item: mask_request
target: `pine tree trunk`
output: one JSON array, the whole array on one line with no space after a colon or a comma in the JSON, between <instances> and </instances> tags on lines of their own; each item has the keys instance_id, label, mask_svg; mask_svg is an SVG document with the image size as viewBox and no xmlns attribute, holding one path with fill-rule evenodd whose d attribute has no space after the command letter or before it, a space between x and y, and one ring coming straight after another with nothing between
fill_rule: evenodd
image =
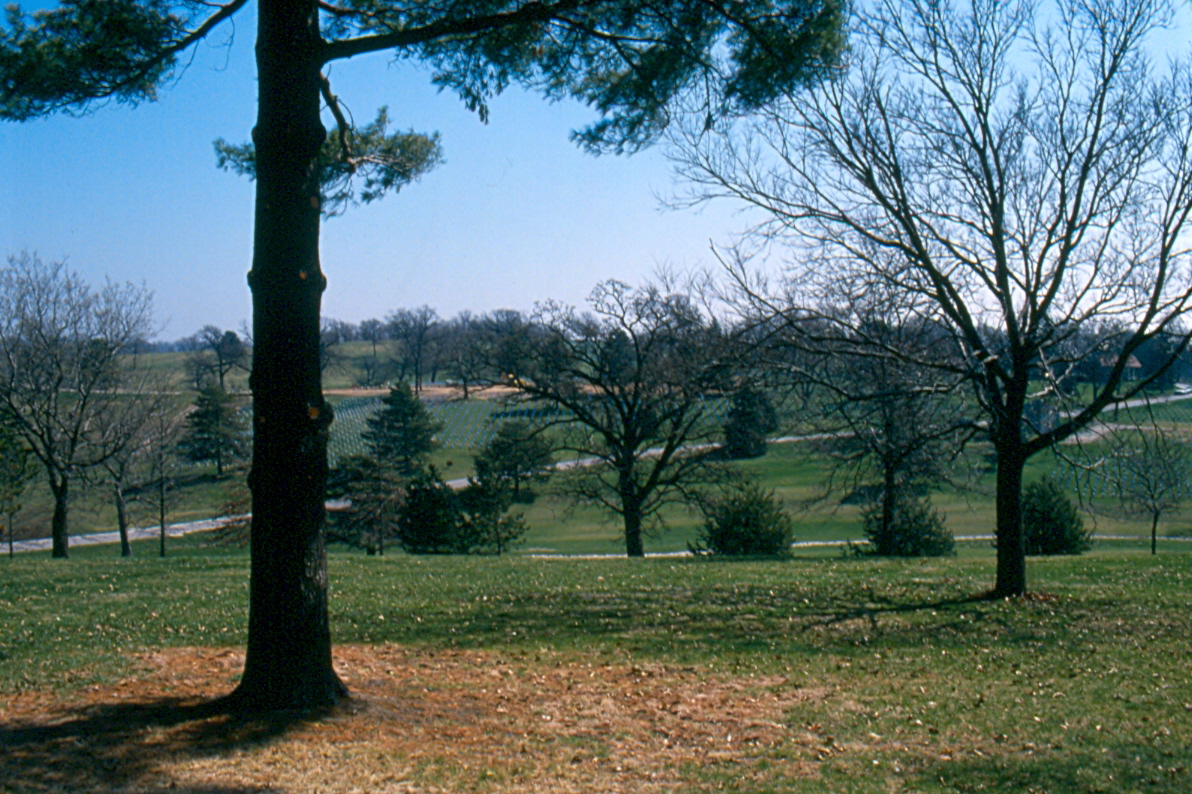
<instances>
[{"instance_id":1,"label":"pine tree trunk","mask_svg":"<svg viewBox=\"0 0 1192 794\"><path fill-rule=\"evenodd\" d=\"M327 602L327 568L324 536L327 433L332 414L322 398L319 361L320 301L325 282L319 263L319 189L314 160L326 134L320 120L320 43L315 0L262 0L259 6L258 66L259 116L253 135L257 156L256 205L253 267L248 279L253 294L254 364L252 373L254 444L251 475L252 513L249 631L244 675L232 700L252 709L310 708L333 704L348 693L332 668Z\"/></svg>"}]
</instances>

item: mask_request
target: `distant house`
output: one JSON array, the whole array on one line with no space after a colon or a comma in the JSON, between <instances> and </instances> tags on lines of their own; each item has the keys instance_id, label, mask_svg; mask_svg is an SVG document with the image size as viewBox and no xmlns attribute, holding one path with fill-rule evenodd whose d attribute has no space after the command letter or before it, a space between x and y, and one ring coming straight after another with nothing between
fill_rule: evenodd
<instances>
[{"instance_id":1,"label":"distant house","mask_svg":"<svg viewBox=\"0 0 1192 794\"><path fill-rule=\"evenodd\" d=\"M1132 381L1137 380L1141 377L1142 369L1142 365L1135 355L1131 354L1128 358L1125 365L1122 377L1124 381ZM1119 360L1119 355L1107 354L1100 358L1100 367L1106 372L1114 368L1117 364Z\"/></svg>"}]
</instances>

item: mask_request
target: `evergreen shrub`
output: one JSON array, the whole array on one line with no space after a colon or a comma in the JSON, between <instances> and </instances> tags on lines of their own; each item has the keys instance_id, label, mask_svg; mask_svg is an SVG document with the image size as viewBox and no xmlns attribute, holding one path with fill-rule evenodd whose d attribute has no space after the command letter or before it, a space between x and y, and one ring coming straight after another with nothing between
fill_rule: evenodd
<instances>
[{"instance_id":1,"label":"evergreen shrub","mask_svg":"<svg viewBox=\"0 0 1192 794\"><path fill-rule=\"evenodd\" d=\"M788 554L793 538L793 522L772 490L767 491L755 482L743 481L728 486L704 505L705 524L696 544L689 547L693 553L732 556L784 556Z\"/></svg>"},{"instance_id":2,"label":"evergreen shrub","mask_svg":"<svg viewBox=\"0 0 1192 794\"><path fill-rule=\"evenodd\" d=\"M1045 478L1025 486L1022 496L1022 519L1027 555L1077 555L1092 547L1091 530L1086 530L1082 519L1073 503L1052 478Z\"/></svg>"},{"instance_id":3,"label":"evergreen shrub","mask_svg":"<svg viewBox=\"0 0 1192 794\"><path fill-rule=\"evenodd\" d=\"M895 497L893 511L888 523L883 520L883 502L880 498L862 511L863 528L869 545L861 549L862 553L878 556L906 557L947 556L954 553L954 537L944 524L943 516L932 507L929 499L907 494Z\"/></svg>"}]
</instances>

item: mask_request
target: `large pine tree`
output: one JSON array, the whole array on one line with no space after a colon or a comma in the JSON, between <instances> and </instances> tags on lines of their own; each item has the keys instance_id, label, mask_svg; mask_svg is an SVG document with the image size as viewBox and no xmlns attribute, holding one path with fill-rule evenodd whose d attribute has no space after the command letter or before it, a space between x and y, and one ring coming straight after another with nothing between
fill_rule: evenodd
<instances>
[{"instance_id":1,"label":"large pine tree","mask_svg":"<svg viewBox=\"0 0 1192 794\"><path fill-rule=\"evenodd\" d=\"M324 105L335 119L342 158L352 173L367 165L370 152L354 149L351 128L329 81L327 67L336 61L375 52L422 61L433 70L433 80L484 116L488 99L515 81L553 98L573 96L595 108L600 118L576 137L589 149L632 150L650 142L667 125L675 99L702 105L709 118L757 106L784 90L824 74L842 50L843 0L473 0L426 3L397 0L257 0L258 115L253 132L256 209L253 259L249 279L253 297L253 429L251 579L246 669L235 699L244 707L283 708L333 703L346 693L331 664L323 506L327 473L326 442L332 414L323 398L320 375L320 303L326 280L319 263L319 225L325 195L319 159L329 136L321 118ZM107 101L134 103L155 98L159 86L181 73L191 49L244 11L250 0L63 0L57 8L28 15L12 9L0 31L0 118L24 120Z\"/></svg>"}]
</instances>

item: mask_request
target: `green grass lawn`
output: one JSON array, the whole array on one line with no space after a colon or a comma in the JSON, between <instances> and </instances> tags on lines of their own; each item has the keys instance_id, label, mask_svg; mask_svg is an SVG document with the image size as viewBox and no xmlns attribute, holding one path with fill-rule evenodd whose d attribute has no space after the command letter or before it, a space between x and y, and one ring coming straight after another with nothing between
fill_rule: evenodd
<instances>
[{"instance_id":1,"label":"green grass lawn","mask_svg":"<svg viewBox=\"0 0 1192 794\"><path fill-rule=\"evenodd\" d=\"M973 599L993 581L993 555L910 561L824 557L775 562L722 562L686 559L541 560L525 558L373 557L333 552L330 559L332 632L336 643L395 643L419 649L484 649L512 659L663 664L813 693L788 709L783 721L790 741L751 750L747 757L688 770L692 790L763 791L898 791L1185 792L1192 786L1192 676L1188 675L1192 626L1192 554L1100 549L1081 557L1030 559L1031 599L992 602ZM241 646L245 637L248 570L244 553L208 548L193 539L176 543L169 559L158 560L146 549L133 560L117 561L95 549L81 550L65 564L36 554L0 562L0 696L37 688L67 690L128 675L131 652L170 646ZM821 772L814 781L767 779L767 766L811 751Z\"/></svg>"}]
</instances>

